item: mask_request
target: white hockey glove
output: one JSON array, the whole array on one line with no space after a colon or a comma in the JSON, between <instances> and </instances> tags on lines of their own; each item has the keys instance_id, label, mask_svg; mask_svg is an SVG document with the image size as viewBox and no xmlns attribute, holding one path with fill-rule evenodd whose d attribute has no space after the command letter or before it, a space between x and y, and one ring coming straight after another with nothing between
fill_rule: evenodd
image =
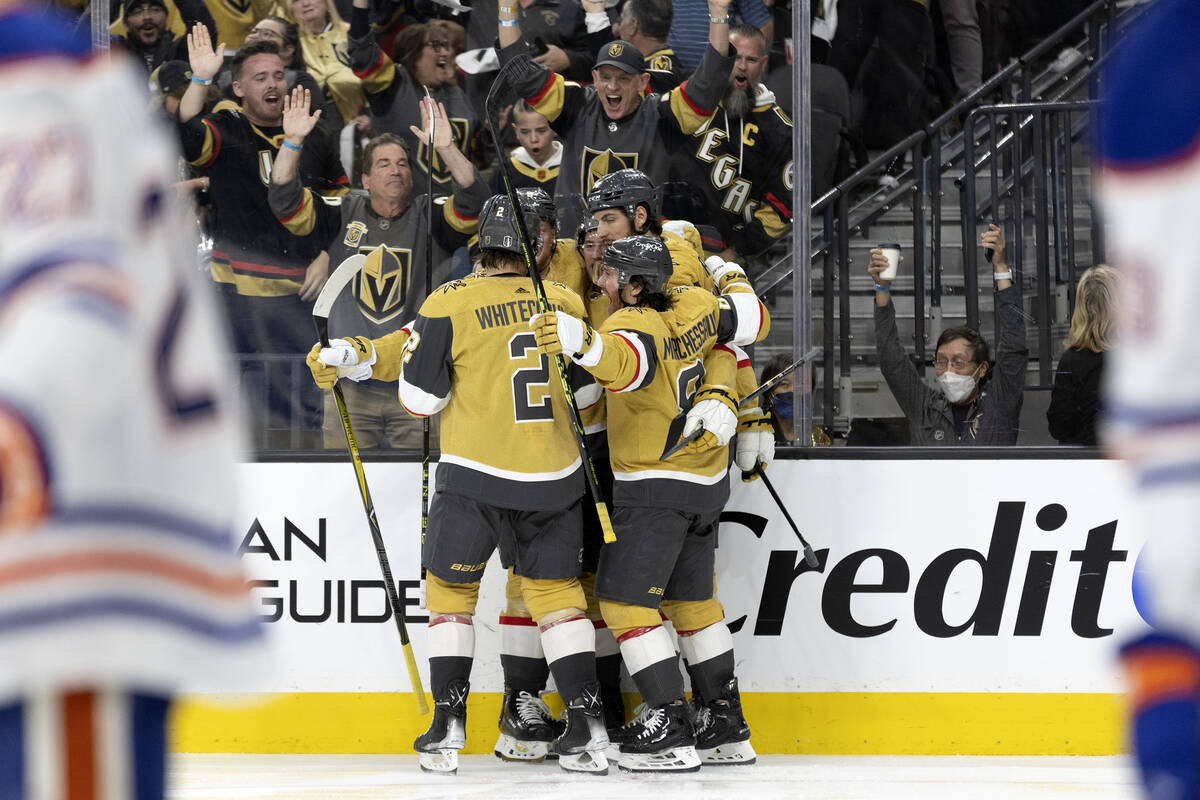
<instances>
[{"instance_id":1,"label":"white hockey glove","mask_svg":"<svg viewBox=\"0 0 1200 800\"><path fill-rule=\"evenodd\" d=\"M764 468L772 462L775 451L775 440L774 431L769 418L763 413L743 417L739 422L735 452L735 462L741 471L743 481L750 482L758 478L758 473L753 471L758 463Z\"/></svg>"},{"instance_id":2,"label":"white hockey glove","mask_svg":"<svg viewBox=\"0 0 1200 800\"><path fill-rule=\"evenodd\" d=\"M539 351L551 356L563 353L584 366L594 366L599 360L599 356L602 346L594 331L587 323L560 310L550 314L537 314L530 321L530 325L534 330Z\"/></svg>"},{"instance_id":3,"label":"white hockey glove","mask_svg":"<svg viewBox=\"0 0 1200 800\"><path fill-rule=\"evenodd\" d=\"M742 282L749 286L745 273L742 267L734 262L725 261L718 256L714 255L708 257L704 262L704 266L721 293L725 293L729 286L738 282Z\"/></svg>"},{"instance_id":4,"label":"white hockey glove","mask_svg":"<svg viewBox=\"0 0 1200 800\"><path fill-rule=\"evenodd\" d=\"M348 339L331 339L329 347L323 347L319 344L314 345L305 360L318 386L324 389L331 389L338 379L344 377L357 382L370 378L373 372L372 367L377 357L371 340L365 337L352 337Z\"/></svg>"},{"instance_id":5,"label":"white hockey glove","mask_svg":"<svg viewBox=\"0 0 1200 800\"><path fill-rule=\"evenodd\" d=\"M700 438L684 447L684 452L695 453L702 453L712 448L726 445L733 436L737 426L737 403L733 395L726 387L705 385L697 392L693 407L687 414L682 436L686 437L703 425L704 431Z\"/></svg>"}]
</instances>

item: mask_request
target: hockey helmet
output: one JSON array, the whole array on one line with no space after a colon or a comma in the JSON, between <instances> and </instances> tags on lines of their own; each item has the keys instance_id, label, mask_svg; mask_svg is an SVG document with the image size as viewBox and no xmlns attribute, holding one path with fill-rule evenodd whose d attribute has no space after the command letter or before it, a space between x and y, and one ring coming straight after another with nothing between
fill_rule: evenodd
<instances>
[{"instance_id":1,"label":"hockey helmet","mask_svg":"<svg viewBox=\"0 0 1200 800\"><path fill-rule=\"evenodd\" d=\"M588 234L593 233L598 229L598 222L594 216L586 216L580 222L576 238L577 246L582 247Z\"/></svg>"},{"instance_id":2,"label":"hockey helmet","mask_svg":"<svg viewBox=\"0 0 1200 800\"><path fill-rule=\"evenodd\" d=\"M538 221L546 221L553 227L556 222L556 212L555 205L549 194L542 188L520 188L516 190L518 204L520 205L527 231L532 235L536 235L539 229Z\"/></svg>"},{"instance_id":3,"label":"hockey helmet","mask_svg":"<svg viewBox=\"0 0 1200 800\"><path fill-rule=\"evenodd\" d=\"M621 239L614 242L606 248L602 260L603 265L616 270L618 275L618 286L624 288L634 276L640 278L646 293L658 293L663 292L672 273L673 269L668 250L663 240L656 236L644 236L640 235Z\"/></svg>"},{"instance_id":4,"label":"hockey helmet","mask_svg":"<svg viewBox=\"0 0 1200 800\"><path fill-rule=\"evenodd\" d=\"M480 250L499 250L519 254L523 253L521 239L510 201L506 195L494 195L484 203L479 216L478 238Z\"/></svg>"},{"instance_id":5,"label":"hockey helmet","mask_svg":"<svg viewBox=\"0 0 1200 800\"><path fill-rule=\"evenodd\" d=\"M646 205L649 216L653 219L659 219L660 193L644 172L636 169L623 169L605 175L598 179L587 195L588 210L593 213L610 208L621 208L632 222L638 205Z\"/></svg>"}]
</instances>

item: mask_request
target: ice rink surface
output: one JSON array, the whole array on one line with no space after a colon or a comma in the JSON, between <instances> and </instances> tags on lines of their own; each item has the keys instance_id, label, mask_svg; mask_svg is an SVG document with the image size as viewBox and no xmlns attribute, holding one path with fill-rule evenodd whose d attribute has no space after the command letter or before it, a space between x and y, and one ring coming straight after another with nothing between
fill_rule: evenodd
<instances>
[{"instance_id":1,"label":"ice rink surface","mask_svg":"<svg viewBox=\"0 0 1200 800\"><path fill-rule=\"evenodd\" d=\"M566 776L552 763L529 765L506 764L489 755L462 756L457 776L428 775L419 771L415 755L257 755L175 754L170 767L170 797L182 800L341 800L475 798L482 800L601 800L687 800L727 798L841 800L1007 800L1072 798L1138 800L1136 776L1129 758L1066 756L1029 757L931 756L762 756L754 766L709 768L684 776L623 774L613 768L607 777Z\"/></svg>"}]
</instances>

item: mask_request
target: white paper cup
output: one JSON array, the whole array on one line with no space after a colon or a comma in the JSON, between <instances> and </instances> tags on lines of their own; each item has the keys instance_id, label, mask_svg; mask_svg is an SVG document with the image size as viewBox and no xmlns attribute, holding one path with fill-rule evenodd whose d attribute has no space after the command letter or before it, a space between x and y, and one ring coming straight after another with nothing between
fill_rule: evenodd
<instances>
[{"instance_id":1,"label":"white paper cup","mask_svg":"<svg viewBox=\"0 0 1200 800\"><path fill-rule=\"evenodd\" d=\"M885 280L894 280L897 274L900 256L900 245L897 243L884 243L876 245L877 249L881 249L888 260L888 267L880 273L879 278Z\"/></svg>"}]
</instances>

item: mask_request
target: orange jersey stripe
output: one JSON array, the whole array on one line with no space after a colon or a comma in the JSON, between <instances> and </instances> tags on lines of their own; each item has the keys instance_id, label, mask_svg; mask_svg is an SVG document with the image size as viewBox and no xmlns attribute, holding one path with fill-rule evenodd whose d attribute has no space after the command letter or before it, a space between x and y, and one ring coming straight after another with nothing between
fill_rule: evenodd
<instances>
[{"instance_id":1,"label":"orange jersey stripe","mask_svg":"<svg viewBox=\"0 0 1200 800\"><path fill-rule=\"evenodd\" d=\"M95 695L90 690L64 694L62 702L63 748L66 785L65 800L97 800L95 723L94 718Z\"/></svg>"},{"instance_id":2,"label":"orange jersey stripe","mask_svg":"<svg viewBox=\"0 0 1200 800\"><path fill-rule=\"evenodd\" d=\"M1164 649L1151 649L1147 651L1126 656L1125 661L1126 674L1131 686L1131 695L1134 705L1138 708L1174 697L1193 697L1200 689L1200 660L1191 654Z\"/></svg>"},{"instance_id":3,"label":"orange jersey stripe","mask_svg":"<svg viewBox=\"0 0 1200 800\"><path fill-rule=\"evenodd\" d=\"M168 558L154 555L116 550L90 550L25 560L0 568L0 586L49 577L103 571L115 571L167 579L208 593L226 597L244 594L248 590L245 580L238 574L218 574Z\"/></svg>"}]
</instances>

